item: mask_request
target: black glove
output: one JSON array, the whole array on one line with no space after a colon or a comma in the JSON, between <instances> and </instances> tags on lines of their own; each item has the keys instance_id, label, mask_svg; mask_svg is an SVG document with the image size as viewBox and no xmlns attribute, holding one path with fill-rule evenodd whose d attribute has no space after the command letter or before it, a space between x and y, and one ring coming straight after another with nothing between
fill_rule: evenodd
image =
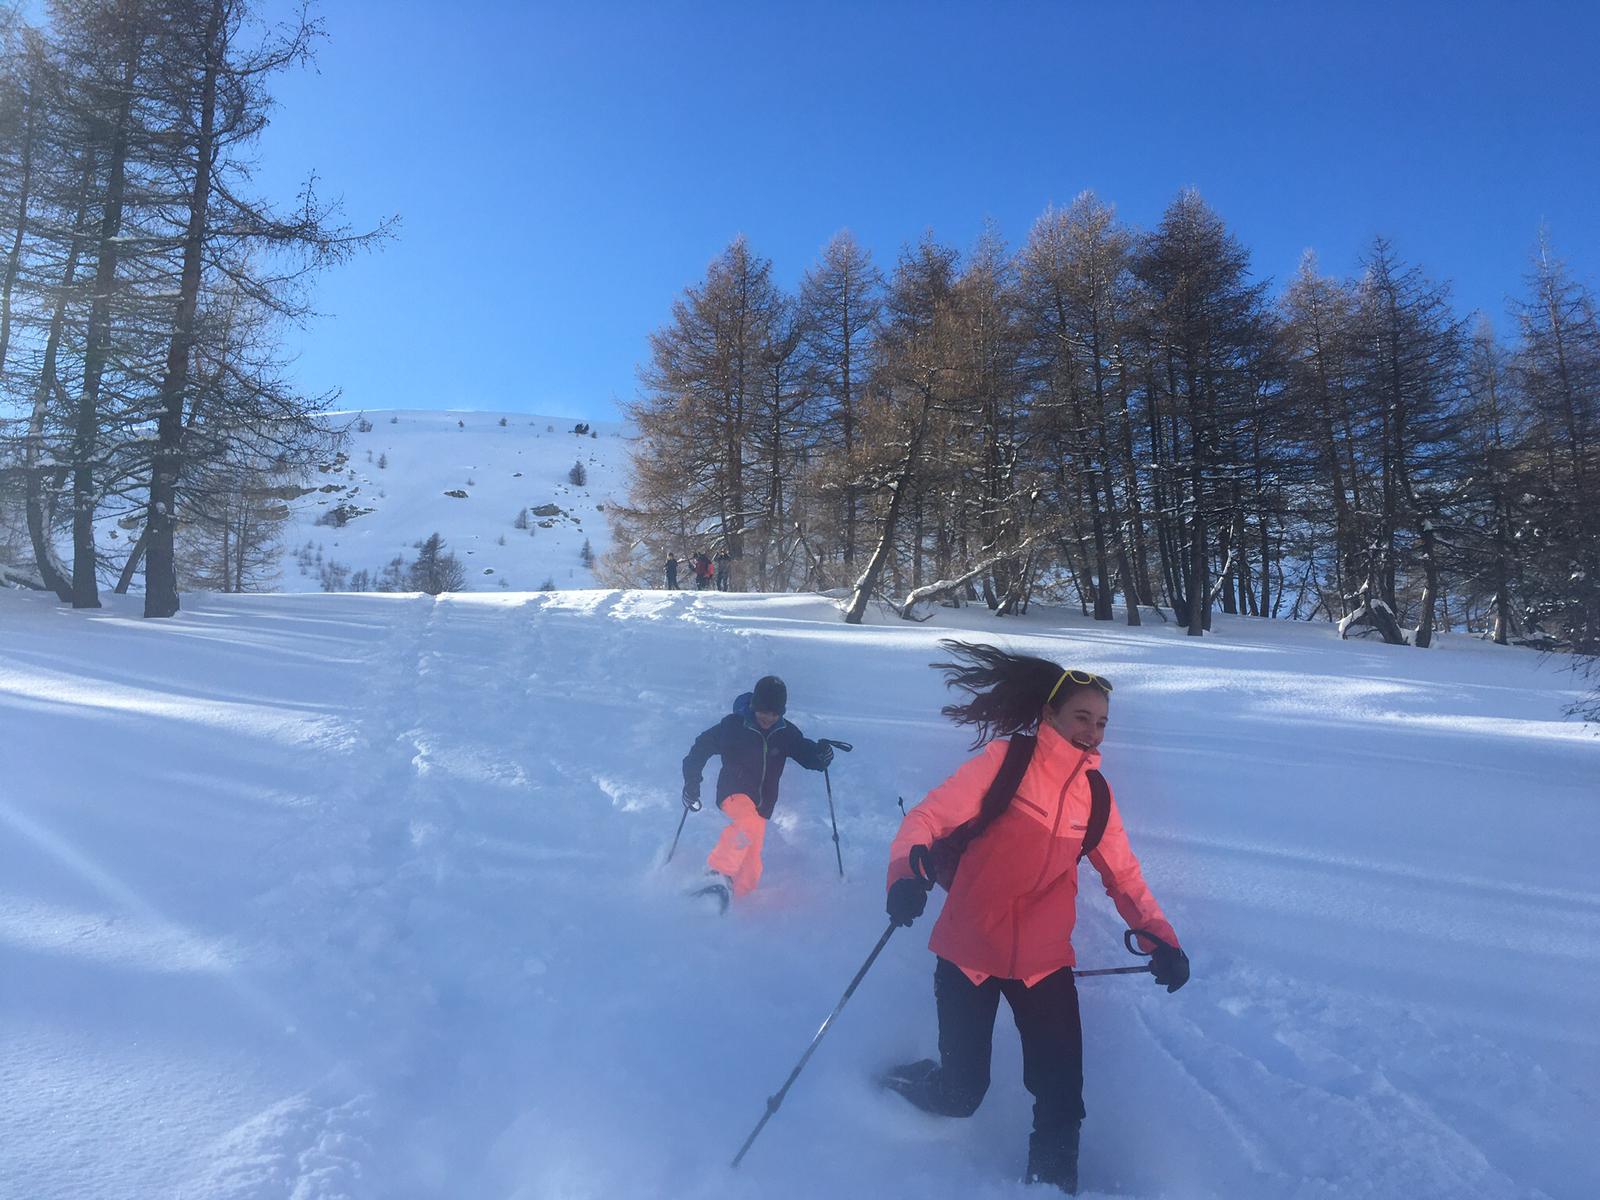
<instances>
[{"instance_id":1,"label":"black glove","mask_svg":"<svg viewBox=\"0 0 1600 1200\"><path fill-rule=\"evenodd\" d=\"M689 811L699 811L702 805L699 795L699 787L694 784L686 783L683 788L682 797L683 804Z\"/></svg>"},{"instance_id":2,"label":"black glove","mask_svg":"<svg viewBox=\"0 0 1600 1200\"><path fill-rule=\"evenodd\" d=\"M1170 994L1183 986L1190 979L1190 964L1183 949L1158 942L1152 956L1152 973L1158 985L1164 985Z\"/></svg>"},{"instance_id":3,"label":"black glove","mask_svg":"<svg viewBox=\"0 0 1600 1200\"><path fill-rule=\"evenodd\" d=\"M887 914L896 926L909 927L923 912L926 906L927 892L921 882L914 878L906 877L895 881L888 890L886 908Z\"/></svg>"},{"instance_id":4,"label":"black glove","mask_svg":"<svg viewBox=\"0 0 1600 1200\"><path fill-rule=\"evenodd\" d=\"M817 760L819 768L825 770L830 766L835 756L834 748L826 741L818 742Z\"/></svg>"}]
</instances>

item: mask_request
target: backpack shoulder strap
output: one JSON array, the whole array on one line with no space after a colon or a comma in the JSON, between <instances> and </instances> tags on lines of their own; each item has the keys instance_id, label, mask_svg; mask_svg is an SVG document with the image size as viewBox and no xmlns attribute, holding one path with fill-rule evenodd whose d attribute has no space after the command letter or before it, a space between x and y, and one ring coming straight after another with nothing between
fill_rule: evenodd
<instances>
[{"instance_id":1,"label":"backpack shoulder strap","mask_svg":"<svg viewBox=\"0 0 1600 1200\"><path fill-rule=\"evenodd\" d=\"M1098 847L1108 822L1111 796L1109 786L1102 773L1094 768L1086 772L1091 790L1091 811L1080 855L1080 860Z\"/></svg>"},{"instance_id":2,"label":"backpack shoulder strap","mask_svg":"<svg viewBox=\"0 0 1600 1200\"><path fill-rule=\"evenodd\" d=\"M967 843L983 832L1006 811L1015 795L1031 762L1037 739L1029 735L1014 735L1010 740L1000 768L981 801L980 810L967 835Z\"/></svg>"},{"instance_id":3,"label":"backpack shoulder strap","mask_svg":"<svg viewBox=\"0 0 1600 1200\"><path fill-rule=\"evenodd\" d=\"M999 771L984 798L983 811L988 813L992 808L995 817L1004 812L1014 797L1030 764L1038 740L1030 735L1015 735L1010 740Z\"/></svg>"}]
</instances>

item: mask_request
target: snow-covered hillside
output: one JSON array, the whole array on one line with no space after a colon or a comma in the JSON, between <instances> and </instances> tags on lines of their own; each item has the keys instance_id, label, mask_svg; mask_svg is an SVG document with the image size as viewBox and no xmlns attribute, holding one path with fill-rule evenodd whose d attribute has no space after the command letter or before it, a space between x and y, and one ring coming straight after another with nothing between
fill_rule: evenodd
<instances>
[{"instance_id":1,"label":"snow-covered hillside","mask_svg":"<svg viewBox=\"0 0 1600 1200\"><path fill-rule=\"evenodd\" d=\"M1593 1134L1600 1125L1600 740L1560 715L1575 686L1552 659L1448 636L1433 651L1338 641L1329 627L1223 618L1203 641L1159 625L1133 630L1044 609L998 624L984 612L939 610L930 623L849 627L818 597L576 590L540 595L195 596L173 621L142 621L129 597L77 613L35 594L0 593L0 1193L28 1200L335 1200L816 1199L1019 1200L1030 1108L1010 1021L997 1024L993 1089L970 1121L938 1120L871 1086L875 1069L936 1050L927 917L893 938L738 1171L728 1163L883 930L884 857L900 812L966 757L966 738L940 719L935 639L957 628L1108 675L1117 683L1104 763L1150 882L1193 957L1194 981L1174 996L1135 976L1082 981L1086 1053L1085 1193L1144 1197L1585 1200L1600 1193ZM831 771L846 878L837 876L822 778L791 767L769 839L762 889L721 919L682 899L722 822L711 808L689 818L675 861L661 863L679 818L679 761L691 739L766 670L789 680L791 718L808 733L854 741ZM1086 866L1076 944L1083 967L1124 963L1119 921ZM437 467L439 484L487 481L485 452Z\"/></svg>"},{"instance_id":2,"label":"snow-covered hillside","mask_svg":"<svg viewBox=\"0 0 1600 1200\"><path fill-rule=\"evenodd\" d=\"M593 587L594 575L581 556L586 541L597 558L610 546L610 530L603 509L608 497L624 498L629 467L626 440L619 423L583 422L594 436L574 433L575 419L488 412L371 411L330 414L330 422L349 428L342 459L308 482L313 490L291 504L292 516L280 532L284 551L277 591L320 591L333 563L346 570L346 578L363 569L376 578L393 558L415 559L417 543L437 531L465 567L465 591L535 590L550 582L558 589ZM568 476L576 463L585 467L586 483L575 485ZM346 519L343 525L328 524L335 510Z\"/></svg>"}]
</instances>

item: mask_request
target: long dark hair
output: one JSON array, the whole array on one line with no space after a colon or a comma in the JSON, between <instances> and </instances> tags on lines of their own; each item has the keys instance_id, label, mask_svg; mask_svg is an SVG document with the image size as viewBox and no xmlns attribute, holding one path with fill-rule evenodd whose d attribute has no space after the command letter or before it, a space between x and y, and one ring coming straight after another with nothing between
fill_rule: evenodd
<instances>
[{"instance_id":1,"label":"long dark hair","mask_svg":"<svg viewBox=\"0 0 1600 1200\"><path fill-rule=\"evenodd\" d=\"M1057 664L1037 657L1013 654L990 645L945 639L938 644L957 661L929 664L944 672L946 685L973 694L968 702L943 706L940 712L957 724L977 727L973 750L994 739L1032 730L1047 700L1057 710L1074 694L1085 686L1063 678L1064 669Z\"/></svg>"}]
</instances>

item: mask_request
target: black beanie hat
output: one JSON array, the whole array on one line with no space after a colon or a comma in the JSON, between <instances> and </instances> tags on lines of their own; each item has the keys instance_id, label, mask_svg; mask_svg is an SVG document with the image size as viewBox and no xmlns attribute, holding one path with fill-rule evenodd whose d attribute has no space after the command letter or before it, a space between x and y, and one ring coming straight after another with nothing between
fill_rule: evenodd
<instances>
[{"instance_id":1,"label":"black beanie hat","mask_svg":"<svg viewBox=\"0 0 1600 1200\"><path fill-rule=\"evenodd\" d=\"M753 688L752 707L754 711L772 712L782 716L786 710L787 696L787 686L779 677L770 675L759 679Z\"/></svg>"}]
</instances>

